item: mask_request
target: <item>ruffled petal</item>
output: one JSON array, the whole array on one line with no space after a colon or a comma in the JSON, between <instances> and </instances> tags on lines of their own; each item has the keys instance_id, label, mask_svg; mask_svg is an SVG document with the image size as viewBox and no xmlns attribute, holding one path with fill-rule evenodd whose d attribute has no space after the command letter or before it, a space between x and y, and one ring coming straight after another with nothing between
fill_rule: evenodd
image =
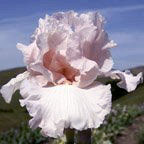
<instances>
[{"instance_id":1,"label":"ruffled petal","mask_svg":"<svg viewBox=\"0 0 144 144\"><path fill-rule=\"evenodd\" d=\"M72 81L76 80L79 87L85 87L92 83L96 79L97 75L103 75L103 73L107 73L111 70L113 65L113 61L109 49L117 45L114 42L109 40L107 33L103 30L104 18L100 14L96 12L92 12L79 14L73 11L69 11L67 12L59 12L54 14L50 16L48 15L43 19L39 19L39 26L36 30L33 36L33 41L28 47L30 48L24 48L26 46L18 45L23 52L26 60L25 61L29 64L28 69L43 74L45 78L52 82L60 81L65 78L66 79ZM34 55L32 54L34 49L39 49L38 55L35 53ZM58 57L65 57L62 60Z\"/></svg>"},{"instance_id":2,"label":"ruffled petal","mask_svg":"<svg viewBox=\"0 0 144 144\"><path fill-rule=\"evenodd\" d=\"M20 43L17 44L17 48L23 53L24 59L25 64L30 65L28 64L32 63L36 61L40 51L39 50L35 42L31 43L31 44L27 46Z\"/></svg>"},{"instance_id":3,"label":"ruffled petal","mask_svg":"<svg viewBox=\"0 0 144 144\"><path fill-rule=\"evenodd\" d=\"M70 48L65 51L63 50L60 51L60 55L62 55L70 65L72 68L78 70L78 71L75 75L75 81L72 82L77 85L79 87L83 88L91 84L97 77L99 73L99 68L96 62L93 61L82 56L80 51L79 50L75 51L74 50L73 48Z\"/></svg>"},{"instance_id":4,"label":"ruffled petal","mask_svg":"<svg viewBox=\"0 0 144 144\"><path fill-rule=\"evenodd\" d=\"M42 75L36 75L35 78L37 82L38 85L42 87L47 85L47 84L49 81Z\"/></svg>"},{"instance_id":5,"label":"ruffled petal","mask_svg":"<svg viewBox=\"0 0 144 144\"><path fill-rule=\"evenodd\" d=\"M89 13L88 16L90 17L88 18L92 20L94 26L91 26L91 28L94 28L95 25L97 29L94 31L92 31L92 34L88 34L88 36L91 36L93 34L93 38L86 41L85 42L83 48L84 52L84 56L85 56L89 59L95 61L98 65L100 70L99 70L102 74L107 72L111 70L113 65L113 60L110 53L109 49L114 47L116 46L116 42L115 44L114 41L109 40L108 35L104 30L103 27L104 22L104 18L98 13ZM88 33L87 31L86 33Z\"/></svg>"},{"instance_id":6,"label":"ruffled petal","mask_svg":"<svg viewBox=\"0 0 144 144\"><path fill-rule=\"evenodd\" d=\"M73 11L69 11L67 12L61 12L55 13L52 15L55 19L59 21L63 24L67 26L71 29L71 32L76 32L80 30L86 26L84 25L87 25L88 20L84 19L84 17L80 17L82 16L77 13Z\"/></svg>"},{"instance_id":7,"label":"ruffled petal","mask_svg":"<svg viewBox=\"0 0 144 144\"><path fill-rule=\"evenodd\" d=\"M118 85L119 87L124 89L128 91L129 92L134 91L136 89L137 85L143 82L143 77L142 72L141 72L135 76L128 70L124 72L122 72L118 70L114 71L112 71L106 74L106 76L109 76L113 79L120 79L121 81L117 83L117 87Z\"/></svg>"},{"instance_id":8,"label":"ruffled petal","mask_svg":"<svg viewBox=\"0 0 144 144\"><path fill-rule=\"evenodd\" d=\"M10 103L12 96L12 95L15 91L19 89L21 82L29 76L29 72L25 71L27 72L25 72L21 74L17 75L17 77L10 80L7 84L3 85L0 91L3 97L7 103Z\"/></svg>"},{"instance_id":9,"label":"ruffled petal","mask_svg":"<svg viewBox=\"0 0 144 144\"><path fill-rule=\"evenodd\" d=\"M50 69L45 68L41 62L35 62L37 63L33 63L30 65L30 69L39 73L42 74L45 79L49 82L58 83L56 82L63 80L61 79L65 79L63 75L60 73L53 71L48 70Z\"/></svg>"},{"instance_id":10,"label":"ruffled petal","mask_svg":"<svg viewBox=\"0 0 144 144\"><path fill-rule=\"evenodd\" d=\"M67 127L73 128L77 130L84 130L90 128L96 128L100 126L103 122L105 115L109 113L111 109L111 96L110 85L106 86L96 82L91 85L90 86L83 89L77 87L73 85L70 85L66 84L48 87L43 88L37 85L36 82L25 79L27 80L24 80L21 86L20 91L24 99L20 101L22 106L26 105L26 107L30 114L33 118L31 119L29 123L31 128L35 128L39 127L41 128L41 132L44 136L48 136L56 138L63 135L64 128L69 128Z\"/></svg>"},{"instance_id":11,"label":"ruffled petal","mask_svg":"<svg viewBox=\"0 0 144 144\"><path fill-rule=\"evenodd\" d=\"M71 64L72 66L78 68L80 71L80 75L76 76L75 79L76 82L73 83L75 84L79 87L83 88L86 87L92 83L93 83L94 79L95 81L98 75L99 71L97 64L93 61L89 60L85 58L84 58L71 62Z\"/></svg>"}]
</instances>

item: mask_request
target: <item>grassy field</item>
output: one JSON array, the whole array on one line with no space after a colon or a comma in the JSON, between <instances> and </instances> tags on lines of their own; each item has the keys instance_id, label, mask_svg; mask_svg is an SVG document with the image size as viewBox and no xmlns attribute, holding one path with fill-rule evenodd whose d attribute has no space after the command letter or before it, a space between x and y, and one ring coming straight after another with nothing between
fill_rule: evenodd
<instances>
[{"instance_id":1,"label":"grassy field","mask_svg":"<svg viewBox=\"0 0 144 144\"><path fill-rule=\"evenodd\" d=\"M140 84L142 85L139 85L137 89L134 91L125 95L118 99L114 101L113 100L113 105L119 104L124 105L140 105L144 103L144 84Z\"/></svg>"},{"instance_id":2,"label":"grassy field","mask_svg":"<svg viewBox=\"0 0 144 144\"><path fill-rule=\"evenodd\" d=\"M21 107L19 104L19 100L18 100L20 97L18 90L14 95L10 104L5 103L4 99L3 99L0 94L0 132L3 131L7 130L12 127L16 127L20 125L19 124L23 121L25 121L29 119L28 115L27 114L26 109ZM18 74L26 70L24 69L26 68L16 68L14 69L7 70L5 71L1 71L0 74L0 87L7 82L13 77L14 77Z\"/></svg>"},{"instance_id":3,"label":"grassy field","mask_svg":"<svg viewBox=\"0 0 144 144\"><path fill-rule=\"evenodd\" d=\"M0 95L0 132L5 131L12 127L17 127L19 126L21 122L25 121L28 122L29 117L25 108L21 108L19 104L19 102L20 96L18 90L14 95L10 104L6 104L2 97ZM144 84L141 84L134 92L128 93L124 90L121 89L116 86L116 82L109 79L99 79L104 83L111 83L112 85L113 104L114 107L116 104L127 105L131 105L140 104L144 103ZM10 70L2 71L0 73L0 87L7 82L13 77L22 72L25 71L25 68L15 68ZM139 67L139 69L133 69L133 71L135 74L142 70L144 71L144 69L143 69Z\"/></svg>"}]
</instances>

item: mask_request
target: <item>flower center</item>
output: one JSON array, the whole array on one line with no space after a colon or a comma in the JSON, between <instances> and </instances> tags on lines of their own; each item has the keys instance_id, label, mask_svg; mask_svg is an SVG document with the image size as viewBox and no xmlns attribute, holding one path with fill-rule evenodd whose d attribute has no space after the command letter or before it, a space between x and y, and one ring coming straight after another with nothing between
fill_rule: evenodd
<instances>
[{"instance_id":1,"label":"flower center","mask_svg":"<svg viewBox=\"0 0 144 144\"><path fill-rule=\"evenodd\" d=\"M59 55L58 55L54 52L56 51L50 50L44 54L43 59L43 63L44 67L45 67L52 72L53 72L63 75L67 80L68 81L72 82L75 81L75 76L80 72L76 69L75 69L69 65L69 64L63 56Z\"/></svg>"}]
</instances>

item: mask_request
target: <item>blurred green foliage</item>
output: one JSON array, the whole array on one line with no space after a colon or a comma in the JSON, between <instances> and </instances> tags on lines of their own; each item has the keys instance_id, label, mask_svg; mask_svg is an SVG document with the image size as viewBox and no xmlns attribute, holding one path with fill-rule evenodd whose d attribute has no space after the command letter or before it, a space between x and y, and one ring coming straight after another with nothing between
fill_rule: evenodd
<instances>
[{"instance_id":1,"label":"blurred green foliage","mask_svg":"<svg viewBox=\"0 0 144 144\"><path fill-rule=\"evenodd\" d=\"M125 107L127 106L121 107L120 105L116 105L115 108L113 108L110 114L106 116L106 118L103 124L97 129L93 129L92 136L92 143L95 144L113 144L115 141L116 137L120 134L121 134L122 130L124 130L126 126L130 125L136 117L144 114L143 107L144 106L137 108L139 107L132 106L134 107ZM52 139L43 137L40 133L40 131L39 129L32 131L26 123L22 123L19 128L13 128L5 132L2 132L0 135L0 144L45 144L49 142L49 143L54 144L63 144L65 143L65 139L64 137L60 139ZM142 137L141 140L142 142Z\"/></svg>"},{"instance_id":2,"label":"blurred green foliage","mask_svg":"<svg viewBox=\"0 0 144 144\"><path fill-rule=\"evenodd\" d=\"M41 136L40 131L39 129L34 131L33 131L24 123L22 123L19 128L16 129L12 128L6 132L1 133L0 136L0 144L41 144L45 142L45 143L50 141L49 138L44 138L46 137Z\"/></svg>"}]
</instances>

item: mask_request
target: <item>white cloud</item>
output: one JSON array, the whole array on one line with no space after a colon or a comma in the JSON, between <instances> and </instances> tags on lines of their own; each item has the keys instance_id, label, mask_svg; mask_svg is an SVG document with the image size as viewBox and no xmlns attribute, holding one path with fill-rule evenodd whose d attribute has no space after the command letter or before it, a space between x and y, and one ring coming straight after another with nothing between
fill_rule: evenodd
<instances>
[{"instance_id":1,"label":"white cloud","mask_svg":"<svg viewBox=\"0 0 144 144\"><path fill-rule=\"evenodd\" d=\"M112 33L110 34L111 38L115 40L116 41L118 45L117 48L112 49L112 54L115 61L115 67L123 69L131 67L139 66L140 65L144 65L144 37L143 32L132 32L130 31L129 33L119 32Z\"/></svg>"},{"instance_id":2,"label":"white cloud","mask_svg":"<svg viewBox=\"0 0 144 144\"><path fill-rule=\"evenodd\" d=\"M102 13L107 15L108 14L114 13L113 14L116 12L123 12L134 11L144 9L144 5L133 5L131 6L127 6L115 7L111 7L97 10L99 11L103 12Z\"/></svg>"},{"instance_id":3,"label":"white cloud","mask_svg":"<svg viewBox=\"0 0 144 144\"><path fill-rule=\"evenodd\" d=\"M29 39L31 34L35 28L37 24L37 22L35 19L36 16L32 15L32 16L23 17L19 18L16 18L4 19L0 21L0 70L24 65L23 62L23 58L21 53L17 50L16 45L19 42L23 42L21 43L27 44L29 43Z\"/></svg>"},{"instance_id":4,"label":"white cloud","mask_svg":"<svg viewBox=\"0 0 144 144\"><path fill-rule=\"evenodd\" d=\"M114 32L110 33L110 37L115 40L118 44L125 45L131 45L132 47L132 48L136 46L139 47L137 46L142 47L140 46L144 47L144 43L143 39L144 41L144 36L143 31L139 32L141 31L138 32L134 31L124 32L116 31L118 32Z\"/></svg>"}]
</instances>

